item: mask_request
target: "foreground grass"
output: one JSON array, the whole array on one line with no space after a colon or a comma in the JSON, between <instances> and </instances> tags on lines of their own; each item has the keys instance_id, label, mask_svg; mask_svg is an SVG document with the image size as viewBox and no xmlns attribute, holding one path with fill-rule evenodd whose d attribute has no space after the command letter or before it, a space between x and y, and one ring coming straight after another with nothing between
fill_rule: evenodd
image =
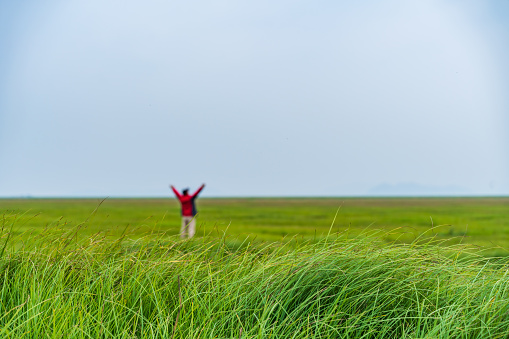
<instances>
[{"instance_id":1,"label":"foreground grass","mask_svg":"<svg viewBox=\"0 0 509 339\"><path fill-rule=\"evenodd\" d=\"M462 247L438 246L431 243L399 245L382 243L377 235L364 235L351 238L347 233L330 235L316 243L292 241L252 245L248 240L240 243L226 237L179 241L165 237L131 240L121 237L116 240L108 240L101 233L79 240L76 236L77 228L64 233L50 231L25 240L22 246L2 246L12 240L7 228L3 231L0 264L0 338L332 338L506 338L509 330L509 278L507 266L499 261L492 261Z\"/></svg>"}]
</instances>

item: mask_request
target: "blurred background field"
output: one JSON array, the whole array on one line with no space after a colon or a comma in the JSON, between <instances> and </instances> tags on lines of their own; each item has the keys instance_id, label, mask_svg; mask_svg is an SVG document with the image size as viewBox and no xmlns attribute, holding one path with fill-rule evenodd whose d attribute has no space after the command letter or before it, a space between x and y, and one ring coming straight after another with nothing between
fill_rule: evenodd
<instances>
[{"instance_id":1,"label":"blurred background field","mask_svg":"<svg viewBox=\"0 0 509 339\"><path fill-rule=\"evenodd\" d=\"M434 237L448 244L461 242L486 247L490 255L509 255L509 198L200 198L198 202L197 236L221 234L226 231L228 237L241 241L247 237L256 241L286 241L294 237L298 239L320 239L328 233L348 232L354 235L367 231L379 230L387 242L411 242L420 236L424 238ZM12 243L20 242L28 235L55 229L79 227L79 236L87 236L101 232L112 238L116 238L125 231L130 238L137 238L149 235L160 236L177 235L180 227L180 213L178 202L172 198L144 199L130 199L109 198L103 199L0 199L4 238L12 226Z\"/></svg>"}]
</instances>

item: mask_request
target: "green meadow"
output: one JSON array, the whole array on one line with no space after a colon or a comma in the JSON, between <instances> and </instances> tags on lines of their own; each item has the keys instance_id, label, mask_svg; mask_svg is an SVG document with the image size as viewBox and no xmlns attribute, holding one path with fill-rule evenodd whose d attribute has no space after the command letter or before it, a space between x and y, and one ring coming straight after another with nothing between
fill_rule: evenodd
<instances>
[{"instance_id":1,"label":"green meadow","mask_svg":"<svg viewBox=\"0 0 509 339\"><path fill-rule=\"evenodd\" d=\"M346 232L358 234L368 230L381 230L384 234L384 239L389 242L413 242L417 237L444 240L446 244L462 242L489 248L489 254L505 255L509 246L509 198L216 198L202 198L197 200L199 214L197 218L197 236L227 233L228 237L242 240L247 237L260 241L280 241L291 238L319 239L328 233ZM0 199L0 208L6 220L17 218L12 233L18 236L27 232L41 232L46 228L71 228L80 225L79 236L85 236L105 231L109 237L114 238L125 232L131 237L142 237L148 234L164 234L169 236L178 234L180 225L179 205L174 198L162 199Z\"/></svg>"},{"instance_id":2,"label":"green meadow","mask_svg":"<svg viewBox=\"0 0 509 339\"><path fill-rule=\"evenodd\" d=\"M0 338L413 338L506 338L509 331L509 275L506 246L509 211L507 198L379 199L324 198L318 199L199 199L198 236L189 240L179 240L180 215L176 201L169 199L0 199L2 214L0 240Z\"/></svg>"}]
</instances>

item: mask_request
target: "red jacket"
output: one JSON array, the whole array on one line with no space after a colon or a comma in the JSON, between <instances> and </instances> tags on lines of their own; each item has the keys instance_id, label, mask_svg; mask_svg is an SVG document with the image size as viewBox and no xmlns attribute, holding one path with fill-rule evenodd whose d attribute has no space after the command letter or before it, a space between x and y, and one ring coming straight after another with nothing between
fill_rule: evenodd
<instances>
[{"instance_id":1,"label":"red jacket","mask_svg":"<svg viewBox=\"0 0 509 339\"><path fill-rule=\"evenodd\" d=\"M182 216L194 216L198 213L197 212L195 205L195 199L198 195L205 185L202 185L194 194L190 195L184 195L180 194L172 185L171 187L176 196L180 202L181 204L181 210Z\"/></svg>"}]
</instances>

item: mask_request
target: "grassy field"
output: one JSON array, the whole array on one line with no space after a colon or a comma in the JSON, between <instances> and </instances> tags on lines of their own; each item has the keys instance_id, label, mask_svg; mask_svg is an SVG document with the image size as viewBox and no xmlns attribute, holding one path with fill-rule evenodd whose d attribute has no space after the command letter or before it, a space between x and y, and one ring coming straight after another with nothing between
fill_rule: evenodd
<instances>
[{"instance_id":1,"label":"grassy field","mask_svg":"<svg viewBox=\"0 0 509 339\"><path fill-rule=\"evenodd\" d=\"M425 237L435 236L439 239L448 239L447 244L462 242L490 248L489 254L507 255L509 246L509 198L307 198L263 198L219 199L203 198L198 200L198 236L209 234L219 235L226 230L229 237L242 239L248 236L263 241L279 241L285 238L296 236L306 239L318 239L328 233L334 220L332 233L348 230L352 235L366 230L380 229L384 231L386 241L410 242L425 232ZM44 231L45 227L56 228L66 228L83 225L78 234L85 236L106 230L111 238L118 237L126 228L130 237L139 237L149 234L177 234L180 226L179 205L175 199L107 199L102 202L98 199L0 199L0 207L7 226L14 218L18 218L13 229L13 235Z\"/></svg>"},{"instance_id":2,"label":"grassy field","mask_svg":"<svg viewBox=\"0 0 509 339\"><path fill-rule=\"evenodd\" d=\"M200 199L199 236L182 242L177 237L180 221L177 203L170 199L108 199L102 202L96 199L47 199L1 200L2 226L0 238L0 338L11 338L506 338L509 330L509 274L506 257L489 258L492 254L505 255L500 246L485 252L476 245L498 246L507 243L508 198L466 199Z\"/></svg>"},{"instance_id":3,"label":"grassy field","mask_svg":"<svg viewBox=\"0 0 509 339\"><path fill-rule=\"evenodd\" d=\"M144 239L111 241L99 236L76 239L72 231L32 234L21 248L4 248L0 254L0 337L7 338L379 338L506 338L509 328L509 276L507 264L477 256L475 249L427 244L387 244L372 236L353 237L342 234L314 241L293 244L269 243L255 245L231 246L225 237L208 237L182 241L174 238L148 236ZM449 254L461 251L463 256Z\"/></svg>"}]
</instances>

